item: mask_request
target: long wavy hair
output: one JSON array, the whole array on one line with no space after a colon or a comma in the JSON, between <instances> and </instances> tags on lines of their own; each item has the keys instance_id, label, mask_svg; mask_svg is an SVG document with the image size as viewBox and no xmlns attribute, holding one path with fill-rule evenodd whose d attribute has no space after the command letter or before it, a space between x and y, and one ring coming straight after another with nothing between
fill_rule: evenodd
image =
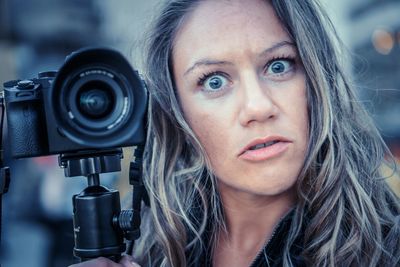
<instances>
[{"instance_id":1,"label":"long wavy hair","mask_svg":"<svg viewBox=\"0 0 400 267\"><path fill-rule=\"evenodd\" d=\"M302 255L308 266L393 266L400 263L400 220L397 216L400 212L399 201L387 184L380 170L388 162L384 159L390 153L369 116L356 98L354 89L343 70L341 44L332 24L316 0L269 0L283 26L297 46L298 52L306 73L310 137L305 163L298 178L297 189L298 199L283 253L284 266L292 266L289 250L300 234L304 242ZM149 194L150 208L144 210L142 226L142 237L135 249L143 266L189 266L198 260L202 252L211 250L218 231L226 226L214 175L204 149L185 119L176 94L172 72L172 55L176 33L201 0L166 0L148 36L145 76L149 92L149 102L148 133L144 164L144 181ZM209 238L205 243L202 236L206 230Z\"/></svg>"}]
</instances>

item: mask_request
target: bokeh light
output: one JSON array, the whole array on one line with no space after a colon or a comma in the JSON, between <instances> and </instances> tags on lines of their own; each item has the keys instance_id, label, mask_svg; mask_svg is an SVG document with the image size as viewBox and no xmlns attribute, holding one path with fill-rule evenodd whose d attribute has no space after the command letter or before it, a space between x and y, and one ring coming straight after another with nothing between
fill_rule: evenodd
<instances>
[{"instance_id":1,"label":"bokeh light","mask_svg":"<svg viewBox=\"0 0 400 267\"><path fill-rule=\"evenodd\" d=\"M381 29L377 29L373 32L372 37L372 42L374 47L377 52L384 55L389 55L392 50L395 42L394 38L392 34L386 30Z\"/></svg>"}]
</instances>

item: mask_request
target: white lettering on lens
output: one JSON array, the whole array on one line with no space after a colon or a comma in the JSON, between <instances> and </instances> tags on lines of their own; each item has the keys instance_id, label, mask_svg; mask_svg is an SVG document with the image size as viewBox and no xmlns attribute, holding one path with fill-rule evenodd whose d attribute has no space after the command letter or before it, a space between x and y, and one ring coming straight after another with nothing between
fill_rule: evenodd
<instances>
[{"instance_id":1,"label":"white lettering on lens","mask_svg":"<svg viewBox=\"0 0 400 267\"><path fill-rule=\"evenodd\" d=\"M121 114L114 123L110 124L107 128L109 130L113 128L121 122L126 115L128 110L128 97L124 97L124 104L123 109Z\"/></svg>"},{"instance_id":2,"label":"white lettering on lens","mask_svg":"<svg viewBox=\"0 0 400 267\"><path fill-rule=\"evenodd\" d=\"M115 76L111 73L103 70L97 69L99 70L91 70L80 73L80 78L90 75L95 75L97 74L107 76L113 79L114 77Z\"/></svg>"}]
</instances>

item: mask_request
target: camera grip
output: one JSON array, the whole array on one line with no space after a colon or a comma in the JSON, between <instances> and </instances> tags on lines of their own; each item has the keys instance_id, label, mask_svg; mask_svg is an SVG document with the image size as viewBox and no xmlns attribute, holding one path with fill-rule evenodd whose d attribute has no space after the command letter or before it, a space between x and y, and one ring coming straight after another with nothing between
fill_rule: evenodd
<instances>
[{"instance_id":1,"label":"camera grip","mask_svg":"<svg viewBox=\"0 0 400 267\"><path fill-rule=\"evenodd\" d=\"M11 144L11 150L12 156L17 158L24 157L38 156L46 153L47 146L47 135L46 126L42 114L42 102L36 99L36 100L16 102L7 103L7 109L12 112L7 112L8 137Z\"/></svg>"}]
</instances>

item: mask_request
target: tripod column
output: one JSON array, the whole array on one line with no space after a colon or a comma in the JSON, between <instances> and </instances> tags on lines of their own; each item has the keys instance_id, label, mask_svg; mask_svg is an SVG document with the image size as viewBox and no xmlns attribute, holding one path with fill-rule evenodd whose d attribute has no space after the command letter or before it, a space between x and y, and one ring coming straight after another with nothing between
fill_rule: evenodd
<instances>
[{"instance_id":1,"label":"tripod column","mask_svg":"<svg viewBox=\"0 0 400 267\"><path fill-rule=\"evenodd\" d=\"M94 173L96 174L91 174L87 176L88 181L88 185L91 186L100 185L100 181L99 174L98 174Z\"/></svg>"},{"instance_id":2,"label":"tripod column","mask_svg":"<svg viewBox=\"0 0 400 267\"><path fill-rule=\"evenodd\" d=\"M126 247L123 241L123 232L117 228L113 226L113 217L121 212L120 203L120 199L118 191L108 189L102 186L97 185L88 187L79 194L73 197L74 217L74 234L75 242L74 255L84 260L103 256L118 261L121 254L125 251Z\"/></svg>"}]
</instances>

